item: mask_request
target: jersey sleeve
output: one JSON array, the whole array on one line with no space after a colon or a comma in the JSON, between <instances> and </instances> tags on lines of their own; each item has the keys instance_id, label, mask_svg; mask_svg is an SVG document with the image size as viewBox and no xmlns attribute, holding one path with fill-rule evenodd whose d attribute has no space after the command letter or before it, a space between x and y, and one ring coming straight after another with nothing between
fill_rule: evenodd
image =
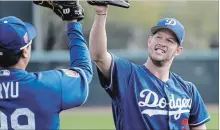
<instances>
[{"instance_id":1,"label":"jersey sleeve","mask_svg":"<svg viewBox=\"0 0 220 130\"><path fill-rule=\"evenodd\" d=\"M72 22L67 25L67 32L69 43L70 61L70 68L76 67L81 68L84 72L89 83L91 82L93 74L91 59L91 57L88 49L86 40L84 37L83 30L82 32L82 27L81 23L77 22Z\"/></svg>"},{"instance_id":2,"label":"jersey sleeve","mask_svg":"<svg viewBox=\"0 0 220 130\"><path fill-rule=\"evenodd\" d=\"M70 60L70 69L76 71L77 74L74 76L69 75L66 71L62 72L61 82L62 86L62 109L66 109L78 106L84 104L87 99L89 90L88 87L88 83L90 83L92 79L93 74L91 60L89 51L87 45L86 41L83 34L82 27L81 23L77 22L72 22L67 25L67 33L69 42Z\"/></svg>"},{"instance_id":3,"label":"jersey sleeve","mask_svg":"<svg viewBox=\"0 0 220 130\"><path fill-rule=\"evenodd\" d=\"M57 110L63 110L79 106L84 104L87 99L89 91L88 85L88 81L85 73L82 69L75 67L70 69L73 70L74 74L69 74L68 71L62 70L54 70L44 71L37 73L38 77L38 79L42 84L44 86L44 92L48 93L47 94L47 97L51 99L51 104L54 104L54 108L55 106Z\"/></svg>"},{"instance_id":4,"label":"jersey sleeve","mask_svg":"<svg viewBox=\"0 0 220 130\"><path fill-rule=\"evenodd\" d=\"M204 102L197 89L194 84L191 83L192 89L193 98L192 101L192 105L190 113L189 122L190 127L196 127L204 124L210 120L210 116L208 112Z\"/></svg>"},{"instance_id":5,"label":"jersey sleeve","mask_svg":"<svg viewBox=\"0 0 220 130\"><path fill-rule=\"evenodd\" d=\"M59 112L61 109L61 82L60 77L61 73L59 71L55 70L49 70L47 71L36 72L32 73L35 77L36 75L36 80L34 86L40 93L42 95L47 98L45 99L47 100L39 100L40 99L42 98L37 98L41 103L45 104L49 104L46 106L51 106L48 108L52 108L57 112ZM51 111L53 111L52 109Z\"/></svg>"},{"instance_id":6,"label":"jersey sleeve","mask_svg":"<svg viewBox=\"0 0 220 130\"><path fill-rule=\"evenodd\" d=\"M88 97L89 91L88 83L85 72L81 69L76 67L71 69L76 73L74 75L70 75L66 72L62 70L61 71L61 103L61 109L63 110L79 106L83 105L86 101Z\"/></svg>"},{"instance_id":7,"label":"jersey sleeve","mask_svg":"<svg viewBox=\"0 0 220 130\"><path fill-rule=\"evenodd\" d=\"M125 87L126 87L129 81L132 71L132 66L131 62L130 62L126 60L116 56L110 53L112 57L112 60L110 70L110 80L107 80L105 77L97 67L98 75L101 85L110 96L112 98L113 98L119 94L119 93L123 93L125 91Z\"/></svg>"}]
</instances>

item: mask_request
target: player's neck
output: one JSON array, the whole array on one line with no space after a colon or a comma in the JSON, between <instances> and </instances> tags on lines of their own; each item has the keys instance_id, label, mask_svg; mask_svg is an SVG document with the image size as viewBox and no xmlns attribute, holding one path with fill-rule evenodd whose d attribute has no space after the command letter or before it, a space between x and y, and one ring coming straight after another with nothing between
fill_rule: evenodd
<instances>
[{"instance_id":1,"label":"player's neck","mask_svg":"<svg viewBox=\"0 0 220 130\"><path fill-rule=\"evenodd\" d=\"M147 62L145 64L146 68L154 75L161 80L165 82L169 80L169 74L170 66L169 64L165 65L159 67L154 64L150 58L148 58Z\"/></svg>"},{"instance_id":2,"label":"player's neck","mask_svg":"<svg viewBox=\"0 0 220 130\"><path fill-rule=\"evenodd\" d=\"M20 60L19 61L16 65L15 65L8 67L11 68L23 70L25 70L27 65L25 65L24 61Z\"/></svg>"}]
</instances>

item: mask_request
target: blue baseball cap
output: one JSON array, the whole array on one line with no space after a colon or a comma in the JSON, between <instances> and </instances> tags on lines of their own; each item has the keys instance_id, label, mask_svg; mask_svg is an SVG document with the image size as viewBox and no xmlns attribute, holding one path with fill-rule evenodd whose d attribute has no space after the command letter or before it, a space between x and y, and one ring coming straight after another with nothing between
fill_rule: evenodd
<instances>
[{"instance_id":1,"label":"blue baseball cap","mask_svg":"<svg viewBox=\"0 0 220 130\"><path fill-rule=\"evenodd\" d=\"M151 30L152 34L154 34L160 29L168 29L172 31L176 36L178 40L179 45L182 45L185 35L185 32L184 27L179 21L174 18L164 18L160 20L159 20L156 26L152 27Z\"/></svg>"},{"instance_id":2,"label":"blue baseball cap","mask_svg":"<svg viewBox=\"0 0 220 130\"><path fill-rule=\"evenodd\" d=\"M23 49L29 45L36 36L36 30L34 26L32 24L24 22L18 18L13 16L9 16L0 19L0 46L13 52L16 53L20 52Z\"/></svg>"}]
</instances>

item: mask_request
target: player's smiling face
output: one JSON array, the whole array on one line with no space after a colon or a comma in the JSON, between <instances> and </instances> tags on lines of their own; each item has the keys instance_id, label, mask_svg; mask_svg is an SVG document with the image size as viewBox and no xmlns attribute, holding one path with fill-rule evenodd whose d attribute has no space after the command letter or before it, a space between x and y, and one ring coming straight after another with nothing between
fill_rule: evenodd
<instances>
[{"instance_id":1,"label":"player's smiling face","mask_svg":"<svg viewBox=\"0 0 220 130\"><path fill-rule=\"evenodd\" d=\"M149 37L148 40L148 49L149 55L152 61L156 63L157 62L159 62L161 64L165 62L170 60L171 59L175 56L179 55L182 51L182 47L178 45L177 39L174 33L171 31L167 29L161 29L154 34L154 35Z\"/></svg>"}]
</instances>

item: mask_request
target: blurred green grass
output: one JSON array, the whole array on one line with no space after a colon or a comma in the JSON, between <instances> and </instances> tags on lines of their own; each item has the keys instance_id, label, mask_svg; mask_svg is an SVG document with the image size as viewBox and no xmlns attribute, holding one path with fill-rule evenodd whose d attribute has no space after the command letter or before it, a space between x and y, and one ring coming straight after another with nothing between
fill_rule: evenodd
<instances>
[{"instance_id":1,"label":"blurred green grass","mask_svg":"<svg viewBox=\"0 0 220 130\"><path fill-rule=\"evenodd\" d=\"M85 129L93 129L98 130L98 129L102 130L107 129L115 129L113 119L111 112L112 111L106 112L99 112L101 113L90 111L92 112L84 112L86 113L80 112L81 113L69 112L61 113L60 117L61 125L60 129L78 129L76 130ZM219 124L218 115L220 113L216 112L210 112L211 116L211 121L210 121L206 124L208 130L215 130L219 129L218 122Z\"/></svg>"},{"instance_id":2,"label":"blurred green grass","mask_svg":"<svg viewBox=\"0 0 220 130\"><path fill-rule=\"evenodd\" d=\"M211 116L210 114L211 118L211 120L206 124L207 126L207 130L218 130L219 128L219 115L218 114L220 113L216 112L210 112Z\"/></svg>"},{"instance_id":3,"label":"blurred green grass","mask_svg":"<svg viewBox=\"0 0 220 130\"><path fill-rule=\"evenodd\" d=\"M94 113L90 113L92 114L77 114L61 115L61 129L78 129L76 130L85 129L115 129L113 119L111 114L109 113L103 114Z\"/></svg>"}]
</instances>

